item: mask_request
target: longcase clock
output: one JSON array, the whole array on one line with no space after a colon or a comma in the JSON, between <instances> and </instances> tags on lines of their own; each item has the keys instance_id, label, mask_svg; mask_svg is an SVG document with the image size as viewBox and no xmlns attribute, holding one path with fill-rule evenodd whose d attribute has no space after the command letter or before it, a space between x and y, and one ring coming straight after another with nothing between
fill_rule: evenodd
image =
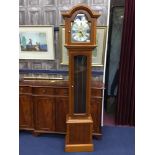
<instances>
[{"instance_id":1,"label":"longcase clock","mask_svg":"<svg viewBox=\"0 0 155 155\"><path fill-rule=\"evenodd\" d=\"M91 84L91 70L92 52L96 45L96 22L99 15L91 10L88 6L83 5L79 5L72 8L69 12L62 14L65 21L65 46L68 50L69 60L69 112L67 116L66 115L67 130L65 146L65 151L68 152L91 151L93 151L92 132L93 127L93 123L92 118L90 112L90 106Z\"/></svg>"}]
</instances>

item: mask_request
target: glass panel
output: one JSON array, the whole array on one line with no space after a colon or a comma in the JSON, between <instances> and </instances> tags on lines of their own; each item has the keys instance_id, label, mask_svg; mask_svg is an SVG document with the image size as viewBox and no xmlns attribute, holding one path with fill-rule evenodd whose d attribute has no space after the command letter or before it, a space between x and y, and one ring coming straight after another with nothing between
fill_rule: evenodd
<instances>
[{"instance_id":1,"label":"glass panel","mask_svg":"<svg viewBox=\"0 0 155 155\"><path fill-rule=\"evenodd\" d=\"M117 90L118 84L118 74L120 57L121 47L122 33L124 14L124 7L114 7L111 11L111 16L110 33L108 33L112 35L109 35L109 45L107 55L107 59L106 74L106 82L105 80L106 86L106 93L105 91L107 98L105 104L105 110L107 113L105 114L110 114L108 117L110 116L114 121L116 106Z\"/></svg>"},{"instance_id":2,"label":"glass panel","mask_svg":"<svg viewBox=\"0 0 155 155\"><path fill-rule=\"evenodd\" d=\"M120 57L121 48L122 30L123 26L124 12L124 7L114 7L112 11L112 20L111 27L112 27L111 31L110 46L108 50L109 54L108 58L107 62L108 60L107 68L107 72L106 77L107 75L107 82L106 80L107 86L107 92L109 96L116 96L117 94L118 76L119 63Z\"/></svg>"},{"instance_id":3,"label":"glass panel","mask_svg":"<svg viewBox=\"0 0 155 155\"><path fill-rule=\"evenodd\" d=\"M80 56L75 56L74 59L74 113L86 113L86 86L87 70L87 58L86 56L78 55Z\"/></svg>"},{"instance_id":4,"label":"glass panel","mask_svg":"<svg viewBox=\"0 0 155 155\"><path fill-rule=\"evenodd\" d=\"M71 41L74 42L90 42L90 25L91 25L89 21L88 23L87 16L86 18L85 14L77 14L77 15L74 20L71 24Z\"/></svg>"}]
</instances>

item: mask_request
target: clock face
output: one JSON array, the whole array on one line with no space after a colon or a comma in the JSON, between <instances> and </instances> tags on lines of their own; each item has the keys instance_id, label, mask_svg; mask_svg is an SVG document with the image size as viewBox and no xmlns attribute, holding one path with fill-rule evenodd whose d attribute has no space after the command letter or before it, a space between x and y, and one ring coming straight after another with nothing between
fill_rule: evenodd
<instances>
[{"instance_id":1,"label":"clock face","mask_svg":"<svg viewBox=\"0 0 155 155\"><path fill-rule=\"evenodd\" d=\"M71 38L72 42L90 42L90 24L87 19L85 15L86 14L77 14L77 15L72 23L71 28Z\"/></svg>"}]
</instances>

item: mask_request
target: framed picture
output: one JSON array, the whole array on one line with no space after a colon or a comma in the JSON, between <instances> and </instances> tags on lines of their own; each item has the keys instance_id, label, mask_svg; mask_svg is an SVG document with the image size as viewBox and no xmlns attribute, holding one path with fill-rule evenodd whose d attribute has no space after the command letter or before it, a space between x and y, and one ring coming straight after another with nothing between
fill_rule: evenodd
<instances>
[{"instance_id":1,"label":"framed picture","mask_svg":"<svg viewBox=\"0 0 155 155\"><path fill-rule=\"evenodd\" d=\"M54 26L20 26L19 29L19 50L19 59L41 59L54 60Z\"/></svg>"},{"instance_id":2,"label":"framed picture","mask_svg":"<svg viewBox=\"0 0 155 155\"><path fill-rule=\"evenodd\" d=\"M104 60L106 44L107 27L105 26L97 26L96 41L97 47L93 50L92 57L92 66L103 66L104 62ZM62 65L68 65L68 52L66 47L64 47L65 41L65 29L64 25L61 25L59 31L60 45L60 49L62 53L62 57L61 62Z\"/></svg>"}]
</instances>

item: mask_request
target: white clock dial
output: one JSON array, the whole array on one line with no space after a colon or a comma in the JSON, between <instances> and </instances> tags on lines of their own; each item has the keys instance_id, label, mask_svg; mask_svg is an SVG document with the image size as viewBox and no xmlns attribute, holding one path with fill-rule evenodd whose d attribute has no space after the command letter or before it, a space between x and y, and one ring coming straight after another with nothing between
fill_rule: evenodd
<instances>
[{"instance_id":1,"label":"white clock dial","mask_svg":"<svg viewBox=\"0 0 155 155\"><path fill-rule=\"evenodd\" d=\"M90 27L85 15L83 14L78 14L75 19L73 23L72 22L71 34L72 42L90 42Z\"/></svg>"}]
</instances>

